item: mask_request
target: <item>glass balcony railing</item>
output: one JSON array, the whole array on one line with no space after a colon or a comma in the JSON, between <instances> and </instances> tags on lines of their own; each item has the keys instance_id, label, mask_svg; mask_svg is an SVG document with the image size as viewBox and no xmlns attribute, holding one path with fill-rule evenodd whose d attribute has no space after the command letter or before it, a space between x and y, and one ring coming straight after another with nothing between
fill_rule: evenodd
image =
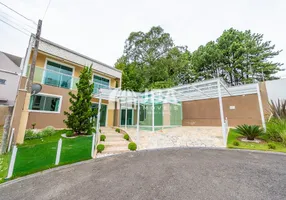
<instances>
[{"instance_id":1,"label":"glass balcony railing","mask_svg":"<svg viewBox=\"0 0 286 200\"><path fill-rule=\"evenodd\" d=\"M42 84L54 86L63 88L76 90L77 89L76 84L79 80L79 78L68 75L51 70L46 69L37 67L35 69L34 78L34 82L42 83Z\"/></svg>"},{"instance_id":2,"label":"glass balcony railing","mask_svg":"<svg viewBox=\"0 0 286 200\"><path fill-rule=\"evenodd\" d=\"M79 78L68 75L58 72L51 70L46 69L38 67L35 68L34 77L34 82L35 82L56 87L64 88L68 89L77 90L76 83L80 82L79 81ZM94 86L93 94L98 94L100 88L102 88L106 89L110 88L109 85L105 85L100 83L96 83L95 81Z\"/></svg>"}]
</instances>

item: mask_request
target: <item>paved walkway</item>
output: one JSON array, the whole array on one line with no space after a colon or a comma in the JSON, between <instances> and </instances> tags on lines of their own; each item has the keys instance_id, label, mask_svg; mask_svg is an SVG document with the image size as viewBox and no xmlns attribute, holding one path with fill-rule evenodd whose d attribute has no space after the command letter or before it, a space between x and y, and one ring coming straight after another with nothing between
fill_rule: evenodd
<instances>
[{"instance_id":1,"label":"paved walkway","mask_svg":"<svg viewBox=\"0 0 286 200\"><path fill-rule=\"evenodd\" d=\"M257 153L245 151L184 148L171 148L166 149L128 153L92 160L87 163L69 166L64 168L38 174L32 177L12 183L0 185L0 199L11 200L35 200L33 199L46 200L50 199L57 200L69 200L73 199L80 200L86 199L87 200L95 199L100 200L126 199L135 200L150 199L175 200L186 199L207 200L236 199L249 200L264 199L279 200L286 199L286 172L285 168L286 156L282 155L263 153Z\"/></svg>"},{"instance_id":2,"label":"paved walkway","mask_svg":"<svg viewBox=\"0 0 286 200\"><path fill-rule=\"evenodd\" d=\"M224 147L223 142L222 131L221 127L209 127L187 126L183 126L181 127L169 128L155 132L140 130L140 149L166 148L167 147ZM127 131L131 136L134 141L136 141L136 128L128 128Z\"/></svg>"}]
</instances>

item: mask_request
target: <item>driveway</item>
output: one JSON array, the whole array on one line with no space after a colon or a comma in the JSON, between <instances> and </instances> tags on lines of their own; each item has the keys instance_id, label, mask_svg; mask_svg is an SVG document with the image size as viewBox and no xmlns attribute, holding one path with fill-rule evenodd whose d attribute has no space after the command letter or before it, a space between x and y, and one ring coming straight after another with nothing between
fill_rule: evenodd
<instances>
[{"instance_id":1,"label":"driveway","mask_svg":"<svg viewBox=\"0 0 286 200\"><path fill-rule=\"evenodd\" d=\"M152 131L148 131L140 130L140 140L139 144L140 149L147 149L173 147L224 147L221 127L201 126L182 126L180 127L166 128L162 130L159 130L154 133ZM134 141L136 141L136 128L128 128L127 131Z\"/></svg>"},{"instance_id":2,"label":"driveway","mask_svg":"<svg viewBox=\"0 0 286 200\"><path fill-rule=\"evenodd\" d=\"M80 164L66 167L38 174L28 178L4 184L0 186L0 199L6 200L15 199L42 199L40 200L51 199L67 200L76 199L101 199L105 200L120 199L124 200L129 199L134 199L138 200L147 199L205 199L245 199L249 200L256 199L286 199L286 172L285 168L286 156L275 154L244 151L212 149L184 148L172 148L166 149L143 151L129 153L97 159Z\"/></svg>"}]
</instances>

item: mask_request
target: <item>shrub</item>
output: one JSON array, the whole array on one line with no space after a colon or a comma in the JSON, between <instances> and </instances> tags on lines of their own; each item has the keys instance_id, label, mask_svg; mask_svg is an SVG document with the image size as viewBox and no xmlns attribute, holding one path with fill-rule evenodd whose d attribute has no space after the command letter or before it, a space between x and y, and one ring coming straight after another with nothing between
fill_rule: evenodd
<instances>
[{"instance_id":1,"label":"shrub","mask_svg":"<svg viewBox=\"0 0 286 200\"><path fill-rule=\"evenodd\" d=\"M277 103L276 103L273 101L270 102L270 110L274 118L281 119L286 119L286 100L282 100L278 99Z\"/></svg>"},{"instance_id":2,"label":"shrub","mask_svg":"<svg viewBox=\"0 0 286 200\"><path fill-rule=\"evenodd\" d=\"M55 130L54 127L50 126L48 126L41 131L41 135L42 137L51 136L55 134Z\"/></svg>"},{"instance_id":3,"label":"shrub","mask_svg":"<svg viewBox=\"0 0 286 200\"><path fill-rule=\"evenodd\" d=\"M272 150L276 149L276 145L272 143L269 143L268 146L269 149L274 149Z\"/></svg>"},{"instance_id":4,"label":"shrub","mask_svg":"<svg viewBox=\"0 0 286 200\"><path fill-rule=\"evenodd\" d=\"M120 129L118 128L116 128L115 131L119 133L120 133Z\"/></svg>"},{"instance_id":5,"label":"shrub","mask_svg":"<svg viewBox=\"0 0 286 200\"><path fill-rule=\"evenodd\" d=\"M25 131L25 133L24 140L28 140L37 138L37 135L33 130L29 129Z\"/></svg>"},{"instance_id":6,"label":"shrub","mask_svg":"<svg viewBox=\"0 0 286 200\"><path fill-rule=\"evenodd\" d=\"M240 125L236 127L235 132L237 132L237 133L247 137L247 140L254 140L255 138L256 137L262 135L264 131L260 126L254 125L249 125L243 124L245 125Z\"/></svg>"},{"instance_id":7,"label":"shrub","mask_svg":"<svg viewBox=\"0 0 286 200\"><path fill-rule=\"evenodd\" d=\"M73 131L71 130L67 130L66 135L66 137L73 137L74 135Z\"/></svg>"},{"instance_id":8,"label":"shrub","mask_svg":"<svg viewBox=\"0 0 286 200\"><path fill-rule=\"evenodd\" d=\"M132 151L134 151L138 148L137 147L136 143L132 142L130 142L128 146L128 149Z\"/></svg>"},{"instance_id":9,"label":"shrub","mask_svg":"<svg viewBox=\"0 0 286 200\"><path fill-rule=\"evenodd\" d=\"M99 144L98 146L97 144L97 150L100 154L105 148L106 147L102 144Z\"/></svg>"},{"instance_id":10,"label":"shrub","mask_svg":"<svg viewBox=\"0 0 286 200\"><path fill-rule=\"evenodd\" d=\"M105 141L106 137L105 135L100 135L100 141Z\"/></svg>"},{"instance_id":11,"label":"shrub","mask_svg":"<svg viewBox=\"0 0 286 200\"><path fill-rule=\"evenodd\" d=\"M283 138L282 140L283 135L285 135L286 131L286 120L274 119L276 118L272 119L267 123L266 135L267 134L270 140L278 142L282 142Z\"/></svg>"},{"instance_id":12,"label":"shrub","mask_svg":"<svg viewBox=\"0 0 286 200\"><path fill-rule=\"evenodd\" d=\"M234 142L233 140L233 145L235 146L239 146L241 144L239 142L235 140Z\"/></svg>"},{"instance_id":13,"label":"shrub","mask_svg":"<svg viewBox=\"0 0 286 200\"><path fill-rule=\"evenodd\" d=\"M124 134L124 139L128 141L129 141L129 137L130 138L128 134Z\"/></svg>"}]
</instances>

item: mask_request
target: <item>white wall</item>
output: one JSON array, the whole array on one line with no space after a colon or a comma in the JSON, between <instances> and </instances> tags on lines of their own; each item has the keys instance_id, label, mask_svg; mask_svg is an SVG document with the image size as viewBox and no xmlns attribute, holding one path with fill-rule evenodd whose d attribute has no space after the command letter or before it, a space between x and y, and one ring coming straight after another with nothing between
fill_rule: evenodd
<instances>
[{"instance_id":1,"label":"white wall","mask_svg":"<svg viewBox=\"0 0 286 200\"><path fill-rule=\"evenodd\" d=\"M280 80L266 81L266 87L269 101L274 100L272 101L277 102L278 99L285 99L286 101L286 79L278 79Z\"/></svg>"}]
</instances>

